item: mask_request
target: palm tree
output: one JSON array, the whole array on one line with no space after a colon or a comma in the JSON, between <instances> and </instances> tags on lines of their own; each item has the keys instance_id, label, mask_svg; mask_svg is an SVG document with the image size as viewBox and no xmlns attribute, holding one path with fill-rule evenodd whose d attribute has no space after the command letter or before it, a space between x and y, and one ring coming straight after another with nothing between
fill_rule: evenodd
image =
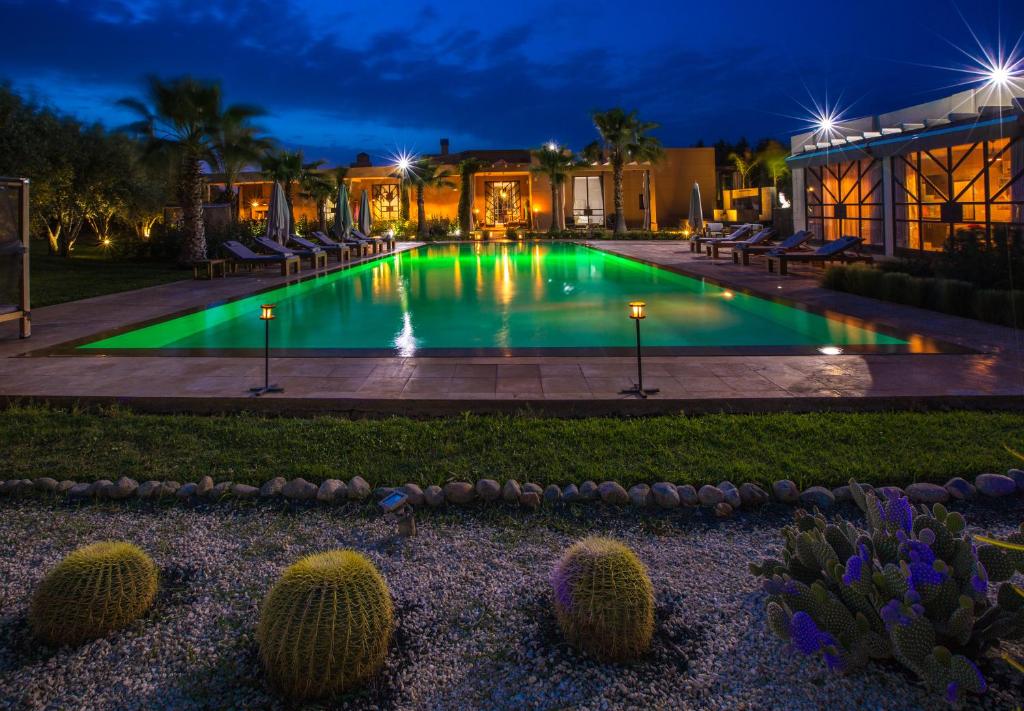
<instances>
[{"instance_id":1,"label":"palm tree","mask_svg":"<svg viewBox=\"0 0 1024 711\"><path fill-rule=\"evenodd\" d=\"M325 161L320 160L308 163L304 163L304 156L301 150L291 151L283 150L277 151L267 151L261 160L262 171L264 176L282 185L289 214L289 232L294 231L293 185L300 182L312 171L317 170Z\"/></svg>"},{"instance_id":2,"label":"palm tree","mask_svg":"<svg viewBox=\"0 0 1024 711\"><path fill-rule=\"evenodd\" d=\"M551 188L551 220L549 232L553 233L565 230L565 215L562 199L565 181L574 164L574 160L571 152L562 150L550 144L546 144L539 149L531 151L531 156L538 162L531 168L531 172L546 175L549 180Z\"/></svg>"},{"instance_id":3,"label":"palm tree","mask_svg":"<svg viewBox=\"0 0 1024 711\"><path fill-rule=\"evenodd\" d=\"M753 170L761 161L761 157L754 157L749 151L745 151L743 155L733 152L729 154L728 159L733 163L737 173L739 173L741 178L741 188L747 188L750 174Z\"/></svg>"},{"instance_id":4,"label":"palm tree","mask_svg":"<svg viewBox=\"0 0 1024 711\"><path fill-rule=\"evenodd\" d=\"M256 134L260 129L248 124L248 118L229 109L224 115L213 141L212 149L215 157L218 170L224 175L225 193L231 205L230 213L232 223L237 219L238 207L238 197L234 191L234 184L240 172L248 165L258 162L263 154L271 149L271 141L267 138Z\"/></svg>"},{"instance_id":5,"label":"palm tree","mask_svg":"<svg viewBox=\"0 0 1024 711\"><path fill-rule=\"evenodd\" d=\"M772 185L777 191L779 187L779 182L789 174L790 170L789 166L787 162L788 152L781 144L773 140L769 140L758 154L758 159L764 167L772 181Z\"/></svg>"},{"instance_id":6,"label":"palm tree","mask_svg":"<svg viewBox=\"0 0 1024 711\"><path fill-rule=\"evenodd\" d=\"M460 231L463 238L467 238L473 229L473 215L472 211L473 199L473 176L485 166L478 158L471 157L462 161L459 165L459 173L461 180L461 187L458 208Z\"/></svg>"},{"instance_id":7,"label":"palm tree","mask_svg":"<svg viewBox=\"0 0 1024 711\"><path fill-rule=\"evenodd\" d=\"M424 192L426 188L455 188L455 183L449 179L453 176L449 171L440 169L439 165L427 158L423 158L414 162L407 171L405 180L410 184L415 187L417 204L417 236L422 239L428 237L428 229L425 211L425 201Z\"/></svg>"},{"instance_id":8,"label":"palm tree","mask_svg":"<svg viewBox=\"0 0 1024 711\"><path fill-rule=\"evenodd\" d=\"M627 112L617 107L593 115L594 122L602 141L604 154L612 166L614 193L615 223L614 234L624 234L627 230L624 212L623 185L623 173L625 162L630 156L631 147L638 145L642 139L651 139L644 134L657 127L657 124L639 121L636 111Z\"/></svg>"},{"instance_id":9,"label":"palm tree","mask_svg":"<svg viewBox=\"0 0 1024 711\"><path fill-rule=\"evenodd\" d=\"M321 232L327 233L327 213L326 206L329 199L337 193L337 183L335 175L310 169L304 171L300 178L300 187L302 196L315 201L317 208L318 225Z\"/></svg>"},{"instance_id":10,"label":"palm tree","mask_svg":"<svg viewBox=\"0 0 1024 711\"><path fill-rule=\"evenodd\" d=\"M124 98L119 104L137 113L140 119L125 128L144 138L146 154L151 159L161 158L172 161L177 170L178 194L183 214L185 234L180 260L185 263L205 260L207 256L203 210L203 164L216 165L216 157L213 147L224 116L233 115L241 124L262 113L257 107L243 105L223 106L221 89L218 83L201 81L188 77L165 81L151 75L147 80L146 99Z\"/></svg>"}]
</instances>

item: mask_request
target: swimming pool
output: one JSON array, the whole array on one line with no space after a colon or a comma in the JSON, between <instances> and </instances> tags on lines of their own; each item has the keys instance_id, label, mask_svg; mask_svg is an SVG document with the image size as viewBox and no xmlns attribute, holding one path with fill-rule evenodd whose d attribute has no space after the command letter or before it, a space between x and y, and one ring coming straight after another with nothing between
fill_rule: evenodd
<instances>
[{"instance_id":1,"label":"swimming pool","mask_svg":"<svg viewBox=\"0 0 1024 711\"><path fill-rule=\"evenodd\" d=\"M381 355L628 353L636 335L625 306L633 299L646 300L648 317L643 325L644 346L655 352L678 353L784 352L920 350L907 338L874 330L866 324L815 313L781 302L761 298L575 243L521 243L468 243L427 245L316 278L312 278L79 345L78 352L233 354L261 351L264 343L264 325L258 318L261 303L276 303L270 344L280 352L308 355Z\"/></svg>"}]
</instances>

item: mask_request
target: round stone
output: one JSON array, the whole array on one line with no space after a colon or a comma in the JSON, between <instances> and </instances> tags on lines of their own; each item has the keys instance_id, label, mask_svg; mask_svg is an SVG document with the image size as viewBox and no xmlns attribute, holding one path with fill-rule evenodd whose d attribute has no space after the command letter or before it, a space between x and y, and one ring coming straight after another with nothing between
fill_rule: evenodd
<instances>
[{"instance_id":1,"label":"round stone","mask_svg":"<svg viewBox=\"0 0 1024 711\"><path fill-rule=\"evenodd\" d=\"M739 493L742 504L748 507L758 507L768 502L770 496L761 487L753 483L748 482L743 484L739 487Z\"/></svg>"},{"instance_id":2,"label":"round stone","mask_svg":"<svg viewBox=\"0 0 1024 711\"><path fill-rule=\"evenodd\" d=\"M642 508L648 506L650 502L650 487L646 484L641 483L631 487L628 492L628 496L631 503L634 507Z\"/></svg>"},{"instance_id":3,"label":"round stone","mask_svg":"<svg viewBox=\"0 0 1024 711\"><path fill-rule=\"evenodd\" d=\"M592 501L596 500L600 497L597 484L593 481L589 480L582 483L579 488L580 498L583 501Z\"/></svg>"},{"instance_id":4,"label":"round stone","mask_svg":"<svg viewBox=\"0 0 1024 711\"><path fill-rule=\"evenodd\" d=\"M217 483L209 493L208 495L211 499L218 500L222 498L230 492L233 482L227 481Z\"/></svg>"},{"instance_id":5,"label":"round stone","mask_svg":"<svg viewBox=\"0 0 1024 711\"><path fill-rule=\"evenodd\" d=\"M992 473L984 473L977 476L974 483L978 491L985 496L994 497L1000 497L1010 495L1015 493L1017 489L1016 482L1011 478L1004 475Z\"/></svg>"},{"instance_id":6,"label":"round stone","mask_svg":"<svg viewBox=\"0 0 1024 711\"><path fill-rule=\"evenodd\" d=\"M974 498L977 493L976 487L972 483L961 477L954 477L947 482L944 487L951 497L958 500L969 500Z\"/></svg>"},{"instance_id":7,"label":"round stone","mask_svg":"<svg viewBox=\"0 0 1024 711\"><path fill-rule=\"evenodd\" d=\"M484 501L490 502L495 501L501 496L501 488L498 482L492 479L479 479L476 484L476 494Z\"/></svg>"},{"instance_id":8,"label":"round stone","mask_svg":"<svg viewBox=\"0 0 1024 711\"><path fill-rule=\"evenodd\" d=\"M710 485L703 485L698 492L698 498L700 503L704 506L712 507L725 501L725 495L721 490L714 486Z\"/></svg>"},{"instance_id":9,"label":"round stone","mask_svg":"<svg viewBox=\"0 0 1024 711\"><path fill-rule=\"evenodd\" d=\"M833 488L832 492L837 502L853 501L853 496L851 488L848 484L842 486Z\"/></svg>"},{"instance_id":10,"label":"round stone","mask_svg":"<svg viewBox=\"0 0 1024 711\"><path fill-rule=\"evenodd\" d=\"M562 491L562 498L565 502L572 503L579 502L581 499L579 490L575 484L567 484Z\"/></svg>"},{"instance_id":11,"label":"round stone","mask_svg":"<svg viewBox=\"0 0 1024 711\"><path fill-rule=\"evenodd\" d=\"M282 477L275 477L261 485L260 494L261 497L272 497L280 495L287 481L287 480Z\"/></svg>"},{"instance_id":12,"label":"round stone","mask_svg":"<svg viewBox=\"0 0 1024 711\"><path fill-rule=\"evenodd\" d=\"M725 518L730 516L733 512L733 507L729 504L725 502L722 502L715 505L714 510L715 515L720 518Z\"/></svg>"},{"instance_id":13,"label":"round stone","mask_svg":"<svg viewBox=\"0 0 1024 711\"><path fill-rule=\"evenodd\" d=\"M429 485L424 491L424 500L428 507L435 508L442 506L445 502L445 495L443 489L437 485Z\"/></svg>"},{"instance_id":14,"label":"round stone","mask_svg":"<svg viewBox=\"0 0 1024 711\"><path fill-rule=\"evenodd\" d=\"M347 487L345 483L337 479L327 479L322 482L317 492L316 497L317 500L324 503L332 503L336 501L341 501L347 499Z\"/></svg>"},{"instance_id":15,"label":"round stone","mask_svg":"<svg viewBox=\"0 0 1024 711\"><path fill-rule=\"evenodd\" d=\"M543 493L543 489L540 485L533 482L528 482L522 485L522 492L530 492L537 493L540 497Z\"/></svg>"},{"instance_id":16,"label":"round stone","mask_svg":"<svg viewBox=\"0 0 1024 711\"><path fill-rule=\"evenodd\" d=\"M188 482L178 488L175 494L180 500L188 500L196 495L197 488L197 484L193 482Z\"/></svg>"},{"instance_id":17,"label":"round stone","mask_svg":"<svg viewBox=\"0 0 1024 711\"><path fill-rule=\"evenodd\" d=\"M678 485L676 488L681 503L687 506L698 506L700 502L697 491L692 485L687 484L685 485Z\"/></svg>"},{"instance_id":18,"label":"round stone","mask_svg":"<svg viewBox=\"0 0 1024 711\"><path fill-rule=\"evenodd\" d=\"M54 479L50 477L40 477L34 480L34 487L38 490L47 493L57 493L60 484Z\"/></svg>"},{"instance_id":19,"label":"round stone","mask_svg":"<svg viewBox=\"0 0 1024 711\"><path fill-rule=\"evenodd\" d=\"M561 499L562 494L561 489L557 484L550 484L544 489L543 499L546 504L557 504Z\"/></svg>"},{"instance_id":20,"label":"round stone","mask_svg":"<svg viewBox=\"0 0 1024 711\"><path fill-rule=\"evenodd\" d=\"M139 485L136 494L139 499L149 499L158 497L160 494L162 486L161 482L154 480L149 480Z\"/></svg>"},{"instance_id":21,"label":"round stone","mask_svg":"<svg viewBox=\"0 0 1024 711\"><path fill-rule=\"evenodd\" d=\"M792 504L800 501L800 491L796 484L791 480L780 480L773 483L772 490L776 500L782 503Z\"/></svg>"},{"instance_id":22,"label":"round stone","mask_svg":"<svg viewBox=\"0 0 1024 711\"><path fill-rule=\"evenodd\" d=\"M259 489L253 486L244 484L234 484L232 487L232 494L239 499L250 499L255 498L259 495L260 491Z\"/></svg>"},{"instance_id":23,"label":"round stone","mask_svg":"<svg viewBox=\"0 0 1024 711\"><path fill-rule=\"evenodd\" d=\"M680 498L676 486L668 482L658 482L651 487L651 495L655 504L659 507L665 509L670 509L678 507L680 502Z\"/></svg>"},{"instance_id":24,"label":"round stone","mask_svg":"<svg viewBox=\"0 0 1024 711\"><path fill-rule=\"evenodd\" d=\"M831 490L820 486L811 486L800 494L800 502L805 505L811 507L816 507L824 510L832 507L835 503L835 498Z\"/></svg>"},{"instance_id":25,"label":"round stone","mask_svg":"<svg viewBox=\"0 0 1024 711\"><path fill-rule=\"evenodd\" d=\"M138 482L128 477L121 477L113 484L106 488L105 494L109 498L119 500L134 496L138 488Z\"/></svg>"},{"instance_id":26,"label":"round stone","mask_svg":"<svg viewBox=\"0 0 1024 711\"><path fill-rule=\"evenodd\" d=\"M629 496L625 489L619 484L613 481L605 481L599 485L598 490L602 501L607 504L616 505L624 505L630 502Z\"/></svg>"},{"instance_id":27,"label":"round stone","mask_svg":"<svg viewBox=\"0 0 1024 711\"><path fill-rule=\"evenodd\" d=\"M515 504L519 503L522 492L520 485L516 480L510 479L503 484L501 496L504 502L510 504Z\"/></svg>"},{"instance_id":28,"label":"round stone","mask_svg":"<svg viewBox=\"0 0 1024 711\"><path fill-rule=\"evenodd\" d=\"M444 486L444 492L446 501L453 504L463 505L472 502L476 495L474 486L468 482L460 481L455 482L450 482Z\"/></svg>"},{"instance_id":29,"label":"round stone","mask_svg":"<svg viewBox=\"0 0 1024 711\"><path fill-rule=\"evenodd\" d=\"M296 500L310 500L316 498L318 491L318 487L314 484L300 477L291 480L283 487L282 493L285 498Z\"/></svg>"},{"instance_id":30,"label":"round stone","mask_svg":"<svg viewBox=\"0 0 1024 711\"><path fill-rule=\"evenodd\" d=\"M1024 492L1024 470L1015 468L1008 470L1006 475L1015 481L1018 492Z\"/></svg>"},{"instance_id":31,"label":"round stone","mask_svg":"<svg viewBox=\"0 0 1024 711\"><path fill-rule=\"evenodd\" d=\"M197 484L197 495L202 496L206 496L214 488L214 482L211 476L208 475L201 477Z\"/></svg>"},{"instance_id":32,"label":"round stone","mask_svg":"<svg viewBox=\"0 0 1024 711\"><path fill-rule=\"evenodd\" d=\"M541 500L540 495L534 491L525 491L521 496L520 502L523 507L532 510L536 510L539 508Z\"/></svg>"},{"instance_id":33,"label":"round stone","mask_svg":"<svg viewBox=\"0 0 1024 711\"><path fill-rule=\"evenodd\" d=\"M910 502L916 504L927 504L944 503L949 500L950 494L943 486L925 482L918 482L909 485L906 489L906 494Z\"/></svg>"},{"instance_id":34,"label":"round stone","mask_svg":"<svg viewBox=\"0 0 1024 711\"><path fill-rule=\"evenodd\" d=\"M346 493L349 500L363 502L371 496L372 490L368 482L360 476L356 475L351 478L347 485L347 489Z\"/></svg>"}]
</instances>

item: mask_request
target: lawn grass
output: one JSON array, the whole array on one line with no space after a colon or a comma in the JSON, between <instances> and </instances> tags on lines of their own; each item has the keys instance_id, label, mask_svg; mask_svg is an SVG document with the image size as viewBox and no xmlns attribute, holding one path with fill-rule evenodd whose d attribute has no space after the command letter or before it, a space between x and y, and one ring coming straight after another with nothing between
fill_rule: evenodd
<instances>
[{"instance_id":1,"label":"lawn grass","mask_svg":"<svg viewBox=\"0 0 1024 711\"><path fill-rule=\"evenodd\" d=\"M31 246L30 269L31 305L35 308L81 299L156 285L188 278L192 275L170 263L147 261L130 261L113 259L103 253L101 248L88 245L76 246L73 258L66 258L48 254L46 244L41 241L34 241Z\"/></svg>"},{"instance_id":2,"label":"lawn grass","mask_svg":"<svg viewBox=\"0 0 1024 711\"><path fill-rule=\"evenodd\" d=\"M258 484L276 475L314 480L362 475L374 485L442 483L449 479L510 478L544 484L614 479L626 484L664 480L692 484L753 481L763 484L789 477L801 485L840 485L853 476L864 482L906 484L919 479L941 482L954 475L972 476L987 471L1004 471L1016 462L1003 446L1024 447L1024 417L1018 414L965 411L931 412L671 416L637 419L561 419L530 416L478 416L425 420L402 418L351 420L336 417L268 418L251 415L207 416L133 414L123 409L89 412L18 406L0 412L0 478L51 476L79 480L117 478L194 480L207 473L218 479Z\"/></svg>"}]
</instances>

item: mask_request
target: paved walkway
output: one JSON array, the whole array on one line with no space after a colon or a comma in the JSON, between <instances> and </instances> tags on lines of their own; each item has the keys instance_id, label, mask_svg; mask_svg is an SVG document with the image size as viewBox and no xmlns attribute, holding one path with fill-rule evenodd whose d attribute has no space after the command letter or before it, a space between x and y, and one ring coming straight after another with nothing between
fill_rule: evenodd
<instances>
[{"instance_id":1,"label":"paved walkway","mask_svg":"<svg viewBox=\"0 0 1024 711\"><path fill-rule=\"evenodd\" d=\"M247 396L247 389L262 379L262 360L244 357L134 357L62 355L22 357L27 353L190 308L276 286L286 279L267 274L197 282L185 281L34 310L34 337L19 341L14 324L0 324L0 398L19 400L126 402L142 410L223 411L237 409L427 414L446 412L515 410L527 407L566 414L736 410L798 410L828 407L850 409L952 404L985 407L1015 407L1024 393L1024 364L1018 333L1008 328L820 289L813 274L805 272L783 277L768 274L762 263L744 267L690 253L685 242L601 242L593 246L719 281L766 296L778 296L978 350L975 354L910 354L814 356L662 356L645 358L645 384L662 392L644 402L618 394L634 382L635 360L621 357L311 358L273 358L272 373L286 393L255 399Z\"/></svg>"}]
</instances>

